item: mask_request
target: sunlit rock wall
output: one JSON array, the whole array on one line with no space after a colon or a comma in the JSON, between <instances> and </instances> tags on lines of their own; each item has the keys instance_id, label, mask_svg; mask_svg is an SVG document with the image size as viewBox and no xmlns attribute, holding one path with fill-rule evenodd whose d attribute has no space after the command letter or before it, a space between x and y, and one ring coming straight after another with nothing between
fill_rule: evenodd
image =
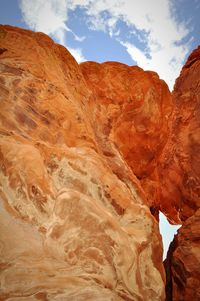
<instances>
[{"instance_id":1,"label":"sunlit rock wall","mask_svg":"<svg viewBox=\"0 0 200 301\"><path fill-rule=\"evenodd\" d=\"M162 263L162 245L157 222L146 205L148 201L141 185L130 167L140 160L139 151L135 150L136 160L128 161L130 154L124 155L122 133L119 122L112 134L113 144L109 142L107 146L101 131L109 129L104 123L103 115L106 107L102 107L103 112L98 114L98 107L93 90L89 88L77 63L65 48L56 44L46 35L7 26L0 26L0 162L1 166L0 175L0 300L18 301L49 300L63 301L116 300L148 301L165 300L164 285L164 273ZM139 116L133 131L138 130L137 146L141 149L139 145L144 128L148 127L150 115L157 116L161 106L166 112L166 119L170 113L165 97L170 99L166 86L152 73L148 74L137 68L133 70L139 80L144 79L147 100L142 108L144 123L140 124ZM153 160L154 153L151 147L155 145L155 156L158 156L163 146L160 135L147 134L149 149L144 149L144 162L141 160L141 174L136 175L143 177L145 164ZM157 123L153 122L150 132L162 127L164 136L168 129L160 116ZM143 93L139 84L140 93L131 100L139 111L141 99L139 95ZM112 115L121 108L114 103L110 114ZM158 102L151 113L154 94ZM125 116L125 110L131 111L131 105L127 104L121 118ZM125 135L129 124L128 112L125 130ZM149 169L154 170L154 163L150 163ZM119 148L114 145L120 141ZM159 140L158 146L155 139Z\"/></svg>"},{"instance_id":2,"label":"sunlit rock wall","mask_svg":"<svg viewBox=\"0 0 200 301\"><path fill-rule=\"evenodd\" d=\"M170 92L165 82L159 79L158 75L154 72L148 71L145 72L140 68L136 66L128 66L120 63L110 62L99 64L92 62L85 62L80 65L83 74L90 89L93 91L94 99L91 105L93 108L93 121L97 137L101 144L105 155L108 157L114 156L114 148L118 149L129 167L140 183L145 193L148 206L151 207L156 216L160 207L160 189L158 169L160 157L169 135L170 119L172 112L172 101ZM119 166L120 173L124 170L123 166ZM167 203L165 208L169 209Z\"/></svg>"}]
</instances>

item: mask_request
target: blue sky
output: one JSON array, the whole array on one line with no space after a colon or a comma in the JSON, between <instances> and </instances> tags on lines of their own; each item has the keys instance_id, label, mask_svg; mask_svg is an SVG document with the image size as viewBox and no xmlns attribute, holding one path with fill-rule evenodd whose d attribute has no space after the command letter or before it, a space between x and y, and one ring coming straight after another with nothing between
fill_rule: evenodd
<instances>
[{"instance_id":1,"label":"blue sky","mask_svg":"<svg viewBox=\"0 0 200 301\"><path fill-rule=\"evenodd\" d=\"M84 0L1 0L0 21L1 24L9 24L47 33L56 41L66 46L79 62L86 60L93 60L99 62L107 61L109 60L122 62L129 65L133 65L137 64L145 70L152 70L157 72L168 84L172 90L174 83L180 72L181 68L190 52L200 44L199 32L200 28L200 0Z\"/></svg>"},{"instance_id":2,"label":"blue sky","mask_svg":"<svg viewBox=\"0 0 200 301\"><path fill-rule=\"evenodd\" d=\"M164 250L163 255L163 259L167 258L166 257L169 246L174 237L174 236L177 232L177 231L180 227L180 225L171 225L168 221L164 214L161 212L160 211L159 216L160 221L159 224L160 232L162 236L163 244L163 248Z\"/></svg>"},{"instance_id":3,"label":"blue sky","mask_svg":"<svg viewBox=\"0 0 200 301\"><path fill-rule=\"evenodd\" d=\"M101 62L106 61L118 61L130 65L138 65L145 70L152 70L157 72L162 79L164 79L172 90L175 80L178 76L183 65L190 52L200 44L200 0L17 0L0 0L0 23L13 25L37 31L41 31L49 35L57 42L66 46L79 63L86 60ZM175 226L170 226L163 215L161 215L160 227L164 240L165 252L176 228Z\"/></svg>"}]
</instances>

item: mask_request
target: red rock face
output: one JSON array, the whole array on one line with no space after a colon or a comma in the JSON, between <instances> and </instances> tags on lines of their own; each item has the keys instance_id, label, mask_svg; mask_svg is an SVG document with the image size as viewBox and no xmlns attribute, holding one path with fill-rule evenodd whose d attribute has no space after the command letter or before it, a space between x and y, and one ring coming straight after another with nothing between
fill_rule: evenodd
<instances>
[{"instance_id":1,"label":"red rock face","mask_svg":"<svg viewBox=\"0 0 200 301\"><path fill-rule=\"evenodd\" d=\"M170 201L170 194L173 199L173 203L183 224L171 247L168 257L168 263L166 263L168 272L168 283L167 300L181 301L188 301L192 300L196 301L200 300L200 245L199 241L200 235L200 167L200 118L199 120L200 112L200 46L191 54L182 70L180 77L177 79L173 95L175 102L175 107L172 122L172 134L167 145L165 154L168 159L162 167L163 182L162 189L162 195L165 202ZM171 156L167 157L167 151ZM170 266L171 273L169 273Z\"/></svg>"},{"instance_id":2,"label":"red rock face","mask_svg":"<svg viewBox=\"0 0 200 301\"><path fill-rule=\"evenodd\" d=\"M196 213L185 221L183 225L178 232L172 245L170 251L168 255L168 261L166 265L170 266L170 271L168 275L168 282L167 301L177 301L181 300L186 301L192 300L196 301L200 300L200 248L199 244L200 230L200 208Z\"/></svg>"},{"instance_id":3,"label":"red rock face","mask_svg":"<svg viewBox=\"0 0 200 301\"><path fill-rule=\"evenodd\" d=\"M139 182L114 144L120 142L120 150L123 151L123 135L120 129L120 118L112 133L113 140L106 144L101 132L105 131L106 138L109 128L103 115L108 107L102 105L102 114L92 92L88 87L77 63L65 48L56 44L46 35L23 30L7 26L0 26L0 145L1 149L0 156L1 171L0 176L0 269L0 300L18 301L49 300L78 300L106 300L159 301L165 299L164 286L165 280L162 262L162 245L157 222L151 214ZM158 114L160 108L167 105L160 95L169 94L165 85L159 81L156 75L132 68L138 79L144 78L144 91L140 85L136 94L138 107L143 113L144 124L139 128L139 119L135 126L142 133L137 137L138 144L142 137L144 128L150 118L152 94L157 94L158 102L154 109ZM149 164L154 139L147 135L147 141L151 151L144 150L145 159L140 168L142 177L146 165L151 164L147 173L154 169L154 163ZM112 117L123 106L123 119L129 109L130 104L125 105L126 92L122 98L122 106L118 104L119 99L108 108ZM158 123L152 121L152 128L164 127L160 116ZM142 105L139 94L147 91L146 103ZM162 141L155 151L157 157L162 147ZM135 151L135 156L139 156L139 152ZM134 159L129 163L136 164Z\"/></svg>"},{"instance_id":4,"label":"red rock face","mask_svg":"<svg viewBox=\"0 0 200 301\"><path fill-rule=\"evenodd\" d=\"M159 158L166 143L169 132L169 120L172 110L172 103L171 96L166 84L160 80L157 74L149 71L145 72L137 66L130 67L121 63L110 62L99 64L92 62L87 62L80 65L82 71L88 85L95 96L93 106L93 121L97 136L101 143L105 155L113 157L113 146L117 147L128 165L136 176L146 193L148 200L148 205L158 209L160 205L159 181L157 169Z\"/></svg>"},{"instance_id":5,"label":"red rock face","mask_svg":"<svg viewBox=\"0 0 200 301\"><path fill-rule=\"evenodd\" d=\"M199 208L200 190L200 121L199 117L200 113L200 88L199 84L200 64L200 47L191 54L182 70L180 77L177 79L173 94L174 104L174 110L172 122L172 133L165 150L163 153L163 161L160 169L161 187L161 192L163 203L170 204L172 199L172 205L177 212L178 210L178 217L183 221L192 215Z\"/></svg>"},{"instance_id":6,"label":"red rock face","mask_svg":"<svg viewBox=\"0 0 200 301\"><path fill-rule=\"evenodd\" d=\"M185 300L193 300L195 301L200 300L200 249L199 243L200 233L200 208L195 214L186 220L179 232L177 236L176 247L175 251L173 252L172 263L172 273L173 297L172 295L174 301Z\"/></svg>"},{"instance_id":7,"label":"red rock face","mask_svg":"<svg viewBox=\"0 0 200 301\"><path fill-rule=\"evenodd\" d=\"M114 146L118 149L128 165L136 176L145 192L148 206L155 212L159 209L164 212L172 223L180 223L192 215L199 206L200 183L199 149L200 134L199 107L200 100L199 81L199 48L189 58L176 84L172 99L165 84L152 72L145 72L136 66L132 67L111 62L100 64L89 62L81 63L81 69L88 85L95 97L92 104L93 108L94 125L98 139L101 143L105 155L112 157Z\"/></svg>"},{"instance_id":8,"label":"red rock face","mask_svg":"<svg viewBox=\"0 0 200 301\"><path fill-rule=\"evenodd\" d=\"M199 224L200 170L199 147L200 141L199 100L200 48L193 52L183 69L172 96L166 85L155 73L113 62L98 64L90 61L79 65L65 48L56 44L46 35L7 26L0 26L0 231L0 288L0 300L18 301L49 300L82 300L109 301L113 300L152 301L165 301L165 279L162 261L162 245L157 222L158 209L162 210L173 223L184 222L173 244L167 263L167 270L170 271L167 300L197 301L200 297L198 289L200 264L199 251Z\"/></svg>"},{"instance_id":9,"label":"red rock face","mask_svg":"<svg viewBox=\"0 0 200 301\"><path fill-rule=\"evenodd\" d=\"M136 176L145 192L148 205L152 208L152 212L155 216L158 208L164 212L172 223L185 223L173 243L166 262L166 268L168 277L167 290L167 300L185 301L194 300L200 300L199 289L200 251L199 238L200 231L199 214L195 211L199 208L200 190L200 167L199 163L200 137L200 97L199 77L200 73L200 47L192 53L178 78L171 98L169 91L156 75L150 72L143 72L139 67L129 67L121 64L111 63L98 64L93 62L87 62L80 65L87 83L95 96L95 103L93 110L95 114L94 124L98 137L102 144L105 155L112 157L113 145L117 147L128 165Z\"/></svg>"}]
</instances>

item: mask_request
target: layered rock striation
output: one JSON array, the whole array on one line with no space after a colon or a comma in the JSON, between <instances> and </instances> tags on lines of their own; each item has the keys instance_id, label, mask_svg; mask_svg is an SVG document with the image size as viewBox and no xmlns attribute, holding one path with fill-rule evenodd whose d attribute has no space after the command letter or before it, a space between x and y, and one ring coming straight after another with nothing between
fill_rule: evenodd
<instances>
[{"instance_id":1,"label":"layered rock striation","mask_svg":"<svg viewBox=\"0 0 200 301\"><path fill-rule=\"evenodd\" d=\"M146 205L145 195L139 182L125 161L117 147L113 146L111 156L105 151L100 132L104 127L98 128L99 121L94 125L95 115L93 115L94 106L99 106L95 103L93 92L88 86L76 61L64 47L56 44L46 35L7 26L0 26L0 94L1 108L0 143L1 147L0 160L1 164L0 189L1 208L0 213L0 265L1 269L0 280L0 300L18 301L41 300L116 300L165 300L164 288L165 284L164 270L162 264L162 244L157 222ZM142 74L143 70L137 70Z\"/></svg>"},{"instance_id":2,"label":"layered rock striation","mask_svg":"<svg viewBox=\"0 0 200 301\"><path fill-rule=\"evenodd\" d=\"M184 223L171 247L166 263L167 277L167 300L197 301L200 297L198 289L200 264L199 251L199 184L200 180L199 149L199 100L200 48L193 52L183 69L172 94L156 73L114 62L103 63L87 62L78 65L73 57L63 46L56 44L46 35L8 26L0 26L0 225L0 300L16 301L27 300L71 301L100 300L165 301L165 275L162 259L162 242L158 226L158 211L162 211L172 223Z\"/></svg>"}]
</instances>

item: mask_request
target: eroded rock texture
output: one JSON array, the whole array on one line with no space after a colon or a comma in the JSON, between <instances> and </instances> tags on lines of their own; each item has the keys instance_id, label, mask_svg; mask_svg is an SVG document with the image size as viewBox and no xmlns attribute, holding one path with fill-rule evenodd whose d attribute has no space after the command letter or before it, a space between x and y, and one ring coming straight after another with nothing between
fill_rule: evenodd
<instances>
[{"instance_id":1,"label":"eroded rock texture","mask_svg":"<svg viewBox=\"0 0 200 301\"><path fill-rule=\"evenodd\" d=\"M169 261L166 266L171 268L168 271L168 282L167 301L187 301L192 300L196 301L200 300L200 234L200 208L194 215L187 219L179 231L170 247L168 255L168 259Z\"/></svg>"},{"instance_id":2,"label":"eroded rock texture","mask_svg":"<svg viewBox=\"0 0 200 301\"><path fill-rule=\"evenodd\" d=\"M65 48L56 44L46 35L23 30L7 26L0 26L0 135L0 162L1 166L0 183L0 269L0 300L18 301L49 300L59 301L120 300L144 300L153 301L165 299L164 286L164 273L162 263L162 245L157 222L148 209L145 194L131 168L135 165L138 177L143 177L148 165L147 175L151 174L155 168L154 156L158 158L164 144L161 135L165 136L167 129L165 122L170 113L168 101L170 96L165 84L152 73L146 73L137 68L129 69L120 65L104 65L111 71L115 68L124 68L125 76L133 72L129 84L135 79L134 89L138 89L138 93L131 92L129 99L126 90L123 97L111 91L104 101L107 106L97 103L93 89L89 89L77 63ZM108 135L110 128L103 113L112 118L118 117L108 145L102 134ZM135 122L125 142L123 136L129 127L133 109L137 111ZM126 153L122 143L128 144L134 133L137 133L134 144L139 146L139 151L131 145ZM147 148L138 145L144 137L148 141ZM159 128L163 128L163 132L154 134ZM120 122L125 119L126 123L120 128ZM134 155L132 160L129 153L134 149ZM144 87L138 82L144 78ZM160 109L167 115L162 117ZM140 154L141 150L144 156L143 162ZM141 159L140 167L136 166ZM114 103L109 103L110 97ZM141 100L144 95L146 100Z\"/></svg>"},{"instance_id":3,"label":"eroded rock texture","mask_svg":"<svg viewBox=\"0 0 200 301\"><path fill-rule=\"evenodd\" d=\"M0 26L0 248L0 300L19 301L23 300L76 301L115 301L119 300L146 301L165 301L165 279L162 261L162 245L157 222L158 210L162 210L172 223L184 223L173 243L165 263L167 272L167 301L200 301L199 283L200 259L199 233L200 163L200 86L199 82L200 68L200 47L192 53L178 78L172 96L165 84L155 73L113 62L102 63L86 62L79 65L65 48L56 44L46 35L7 26Z\"/></svg>"},{"instance_id":4,"label":"eroded rock texture","mask_svg":"<svg viewBox=\"0 0 200 301\"><path fill-rule=\"evenodd\" d=\"M200 208L200 114L200 46L189 56L188 60L182 70L180 77L177 79L173 95L175 102L175 107L172 122L172 135L166 147L167 150L165 154L168 159L162 167L163 183L162 189L163 194L166 198L163 202L170 201L170 196L177 211L179 218L184 222L171 246L166 263L168 274L167 300L182 301L187 301L191 300L196 301L200 301ZM172 155L167 157L167 152Z\"/></svg>"},{"instance_id":5,"label":"eroded rock texture","mask_svg":"<svg viewBox=\"0 0 200 301\"><path fill-rule=\"evenodd\" d=\"M170 219L176 221L180 220L184 221L189 217L194 214L200 205L200 117L200 47L191 54L182 70L180 76L176 81L175 87L173 93L174 105L171 130L171 134L162 156L162 163L159 170L161 182L161 198L163 204L168 204L171 209L165 211ZM177 218L175 212L178 213Z\"/></svg>"},{"instance_id":6,"label":"eroded rock texture","mask_svg":"<svg viewBox=\"0 0 200 301\"><path fill-rule=\"evenodd\" d=\"M121 63L109 62L101 64L93 62L85 62L80 65L84 76L88 85L93 92L94 98L92 105L93 107L93 121L96 128L96 135L101 144L105 155L113 157L113 145L117 146L125 161L139 181L146 195L148 206L153 208L154 212L158 211L160 204L160 189L158 173L158 164L163 148L166 144L169 133L170 118L172 111L172 102L171 95L166 84L160 80L157 74L149 71L145 72L140 68L136 66L130 67ZM118 169L122 174L123 166Z\"/></svg>"}]
</instances>

